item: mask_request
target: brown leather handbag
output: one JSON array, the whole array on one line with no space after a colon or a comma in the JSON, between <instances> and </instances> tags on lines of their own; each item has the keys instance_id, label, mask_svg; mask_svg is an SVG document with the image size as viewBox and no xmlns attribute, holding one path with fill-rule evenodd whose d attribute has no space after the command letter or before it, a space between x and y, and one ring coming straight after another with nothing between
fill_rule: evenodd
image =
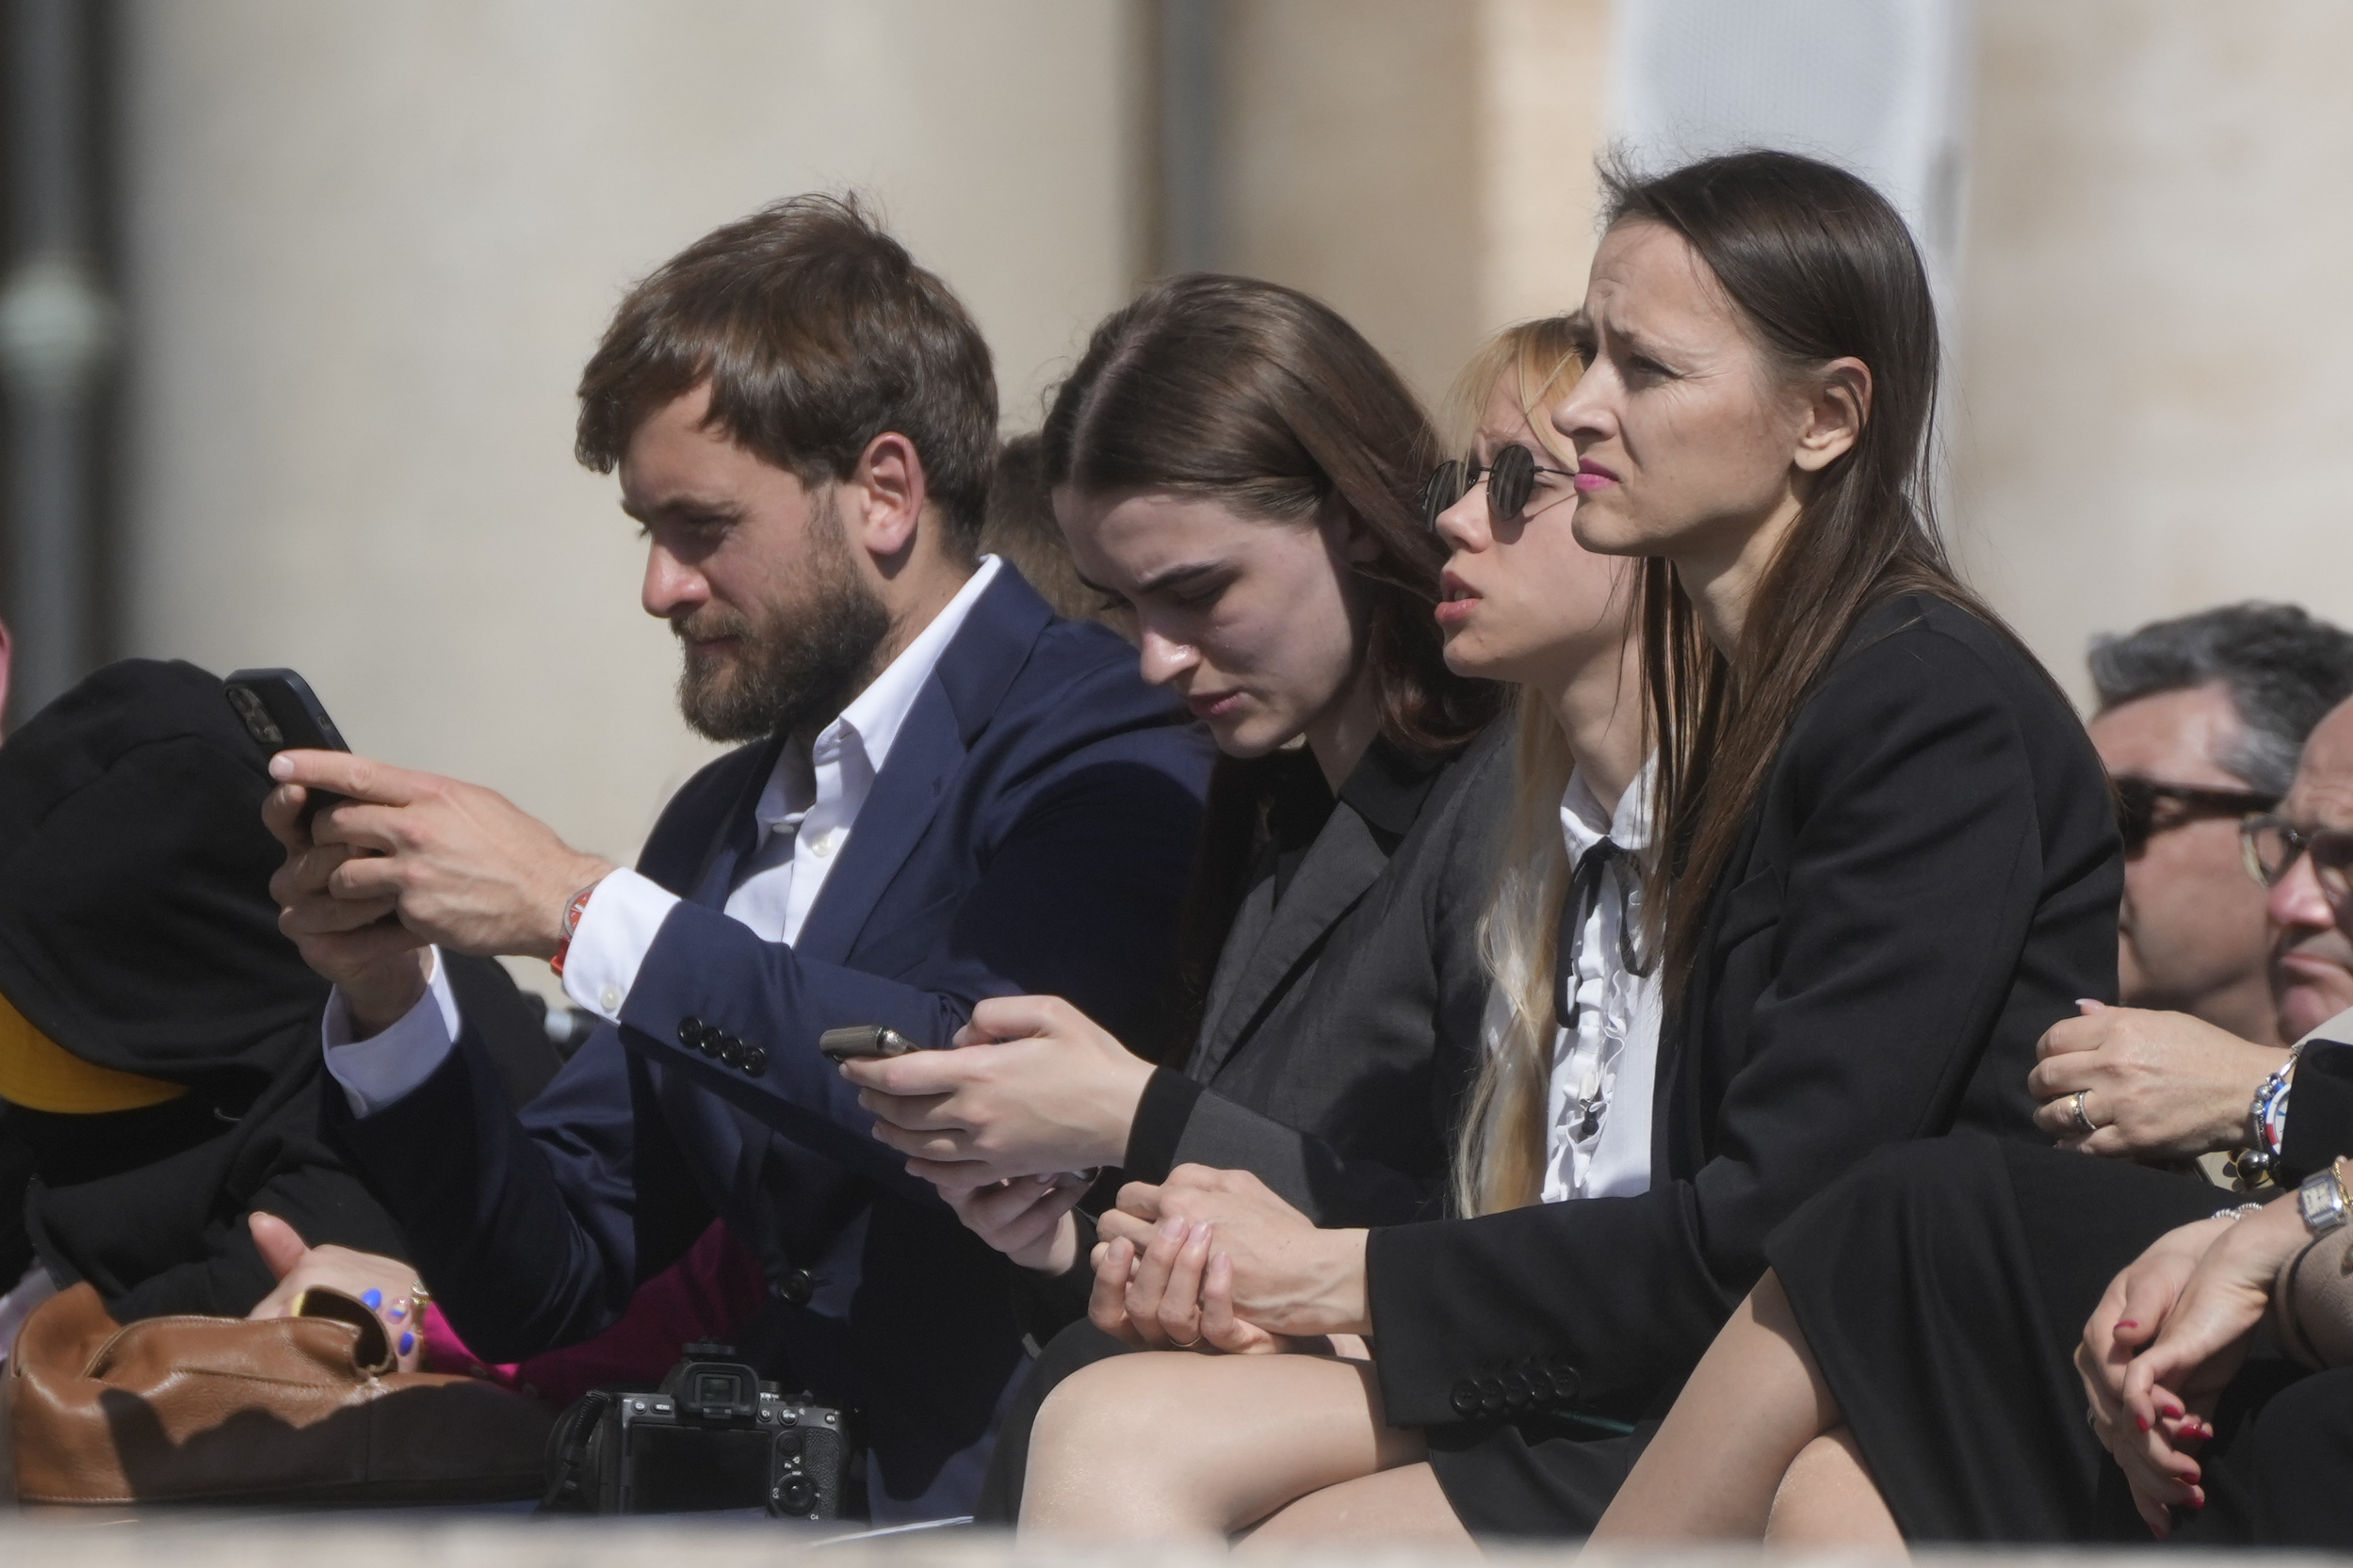
<instances>
[{"instance_id":1,"label":"brown leather handbag","mask_svg":"<svg viewBox=\"0 0 2353 1568\"><path fill-rule=\"evenodd\" d=\"M46 1301L25 1321L6 1368L18 1495L23 1502L112 1504L166 1500L444 1501L523 1498L541 1493L551 1412L518 1394L464 1377L398 1372L385 1332L374 1314L349 1297L308 1303L333 1315L262 1320L171 1316L119 1326L86 1282Z\"/></svg>"}]
</instances>

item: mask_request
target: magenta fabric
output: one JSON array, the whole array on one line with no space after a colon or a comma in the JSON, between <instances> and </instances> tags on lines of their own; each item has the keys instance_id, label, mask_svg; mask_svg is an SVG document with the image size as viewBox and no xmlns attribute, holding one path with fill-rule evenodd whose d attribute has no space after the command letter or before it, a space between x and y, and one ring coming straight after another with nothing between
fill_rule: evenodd
<instances>
[{"instance_id":1,"label":"magenta fabric","mask_svg":"<svg viewBox=\"0 0 2353 1568\"><path fill-rule=\"evenodd\" d=\"M514 1364L486 1364L468 1350L434 1303L428 1306L424 1327L424 1370L475 1376L536 1397L560 1407L596 1387L653 1388L679 1357L681 1346L695 1339L731 1343L766 1297L766 1285L756 1257L735 1238L723 1221L714 1221L683 1258L639 1287L623 1317L604 1333L589 1340Z\"/></svg>"}]
</instances>

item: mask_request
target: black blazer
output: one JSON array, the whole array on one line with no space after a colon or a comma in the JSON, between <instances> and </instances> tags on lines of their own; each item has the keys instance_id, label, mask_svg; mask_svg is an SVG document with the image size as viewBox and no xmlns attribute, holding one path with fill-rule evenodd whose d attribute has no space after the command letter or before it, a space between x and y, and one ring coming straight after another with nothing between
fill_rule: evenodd
<instances>
[{"instance_id":1,"label":"black blazer","mask_svg":"<svg viewBox=\"0 0 2353 1568\"><path fill-rule=\"evenodd\" d=\"M1910 594L1866 614L1794 719L1708 912L1696 967L1662 1031L1650 1191L1373 1231L1367 1254L1378 1371L1389 1420L1425 1427L1592 1410L1622 1416L1663 1406L1763 1268L1763 1240L1776 1224L1876 1146L1969 1126L2032 1139L2027 1076L2039 1035L2086 996L2114 1000L2122 858L2104 775L2079 720L2031 657L1980 621L1941 600Z\"/></svg>"},{"instance_id":2,"label":"black blazer","mask_svg":"<svg viewBox=\"0 0 2353 1568\"><path fill-rule=\"evenodd\" d=\"M1416 1219L1444 1187L1455 1107L1476 1059L1487 982L1477 953L1477 924L1492 884L1493 841L1510 803L1511 768L1507 726L1497 724L1451 760L1418 759L1377 740L1345 782L1323 824L1285 878L1273 855L1259 868L1220 952L1196 1043L1181 1072L1158 1071L1139 1106L1123 1169L1128 1179L1159 1182L1178 1163L1249 1170L1323 1225L1361 1225Z\"/></svg>"}]
</instances>

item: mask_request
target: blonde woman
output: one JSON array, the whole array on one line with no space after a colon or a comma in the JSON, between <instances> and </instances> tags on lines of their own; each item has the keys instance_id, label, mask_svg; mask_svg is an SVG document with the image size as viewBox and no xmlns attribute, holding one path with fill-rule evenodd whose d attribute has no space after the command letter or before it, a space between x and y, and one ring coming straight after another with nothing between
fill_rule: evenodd
<instances>
[{"instance_id":1,"label":"blonde woman","mask_svg":"<svg viewBox=\"0 0 2353 1568\"><path fill-rule=\"evenodd\" d=\"M1517 684L1514 787L1499 880L1479 926L1480 951L1491 980L1483 1066L1469 1098L1453 1179L1454 1209L1473 1213L1567 1198L1641 1193L1648 1184L1650 1091L1659 1026L1656 965L1646 961L1640 872L1648 836L1643 797L1645 712L1631 635L1638 561L1590 554L1572 536L1575 463L1544 414L1574 384L1580 369L1570 319L1527 322L1497 336L1463 373L1456 398L1468 451L1432 475L1424 515L1450 552L1436 612L1452 670ZM1167 1446L1183 1459L1182 1480L1159 1495L1113 1500L1050 1461L1022 1511L1025 1527L1091 1530L1090 1510L1108 1501L1136 1528L1247 1521L1295 1495L1303 1471L1267 1463L1264 1447L1204 1439ZM1362 1346L1343 1338L1339 1354L1186 1364L1187 1372L1250 1381L1281 1428L1266 1436L1320 1485L1419 1456L1366 1452ZM1137 1324L1115 1310L1096 1317L1138 1344L1209 1341L1229 1350L1272 1348L1273 1341L1219 1315L1217 1275L1209 1276L1210 1321L1197 1318L1207 1227L1144 1263L1141 1272L1167 1280L1168 1320ZM1164 1358L1141 1356L1124 1378L1146 1402ZM1049 1400L1035 1441L1066 1452ZM1421 1482L1439 1517L1448 1516L1424 1464ZM1418 1433L1383 1433L1385 1439L1417 1444Z\"/></svg>"}]
</instances>

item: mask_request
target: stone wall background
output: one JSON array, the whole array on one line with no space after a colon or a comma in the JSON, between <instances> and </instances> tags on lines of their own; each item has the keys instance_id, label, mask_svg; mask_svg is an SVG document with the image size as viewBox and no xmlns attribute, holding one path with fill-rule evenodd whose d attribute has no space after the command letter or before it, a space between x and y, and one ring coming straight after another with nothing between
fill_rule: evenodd
<instances>
[{"instance_id":1,"label":"stone wall background","mask_svg":"<svg viewBox=\"0 0 2353 1568\"><path fill-rule=\"evenodd\" d=\"M792 190L857 186L874 194L913 248L969 299L998 351L1008 428L1026 428L1089 325L1151 270L1151 8L1188 0L435 0L328 8L299 0L122 0L122 49L123 652L304 669L359 747L495 784L587 848L631 854L666 793L707 752L674 717L668 634L636 607L640 550L606 480L571 462L572 388L580 364L626 283L706 228ZM2333 0L1979 0L1966 220L1957 268L1946 519L1970 571L2073 690L2088 636L2233 597L2288 597L2353 622L2351 290L2353 11ZM1350 315L1435 398L1484 331L1579 299L1592 242L1592 161L1610 125L1610 0L1190 0L1219 5L1222 265L1306 286Z\"/></svg>"}]
</instances>

